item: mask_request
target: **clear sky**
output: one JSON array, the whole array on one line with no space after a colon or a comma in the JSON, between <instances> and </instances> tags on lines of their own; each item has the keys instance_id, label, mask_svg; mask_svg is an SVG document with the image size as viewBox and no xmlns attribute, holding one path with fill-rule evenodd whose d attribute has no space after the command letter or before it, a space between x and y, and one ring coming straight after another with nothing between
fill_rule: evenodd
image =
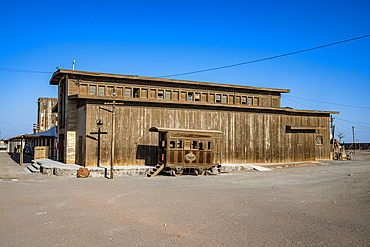
<instances>
[{"instance_id":1,"label":"clear sky","mask_svg":"<svg viewBox=\"0 0 370 247\"><path fill-rule=\"evenodd\" d=\"M56 68L72 69L72 61L76 59L76 70L109 73L158 77L256 60L370 34L370 0L354 1L314 1L172 1L10 1L0 0L0 124L1 138L6 138L32 132L32 126L37 120L37 98L42 97L57 97L57 87L49 85L49 81ZM344 142L352 142L352 126L355 126L356 138L361 142L370 142L370 37L342 44L272 60L202 73L170 77L179 79L262 87L290 89L291 93L282 95L282 105L300 109L331 110L340 112L335 118L336 130L345 134ZM10 72L3 68L48 72L44 73ZM342 105L359 106L363 108L350 107Z\"/></svg>"}]
</instances>

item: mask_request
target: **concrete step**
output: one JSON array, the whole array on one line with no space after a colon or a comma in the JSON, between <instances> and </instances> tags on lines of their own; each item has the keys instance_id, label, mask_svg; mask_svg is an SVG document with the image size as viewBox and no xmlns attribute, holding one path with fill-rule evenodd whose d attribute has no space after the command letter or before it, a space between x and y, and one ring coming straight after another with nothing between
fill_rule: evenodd
<instances>
[{"instance_id":1,"label":"concrete step","mask_svg":"<svg viewBox=\"0 0 370 247\"><path fill-rule=\"evenodd\" d=\"M29 174L33 173L26 167L21 168L25 171L25 173Z\"/></svg>"},{"instance_id":2,"label":"concrete step","mask_svg":"<svg viewBox=\"0 0 370 247\"><path fill-rule=\"evenodd\" d=\"M31 165L26 167L28 168L27 169L31 171L29 172L36 173L40 172L40 171L36 169L36 168Z\"/></svg>"},{"instance_id":3,"label":"concrete step","mask_svg":"<svg viewBox=\"0 0 370 247\"><path fill-rule=\"evenodd\" d=\"M36 163L33 163L32 166L36 169L40 171L40 165Z\"/></svg>"}]
</instances>

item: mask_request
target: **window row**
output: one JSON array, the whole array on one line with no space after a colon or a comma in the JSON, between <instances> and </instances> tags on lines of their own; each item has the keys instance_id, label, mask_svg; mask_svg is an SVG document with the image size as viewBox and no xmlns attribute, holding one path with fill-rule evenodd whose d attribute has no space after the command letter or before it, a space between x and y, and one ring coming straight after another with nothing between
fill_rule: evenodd
<instances>
[{"instance_id":1,"label":"window row","mask_svg":"<svg viewBox=\"0 0 370 247\"><path fill-rule=\"evenodd\" d=\"M162 100L176 100L194 102L205 102L227 104L238 104L254 106L270 106L272 102L272 107L279 107L279 98L274 96L271 103L269 97L245 95L245 96L231 94L198 92L188 92L176 90L149 89L145 88L125 87L116 87L116 94L121 97L132 98L146 98ZM81 85L81 93L85 94L103 96L107 96L112 95L113 91L113 87L109 86L91 85Z\"/></svg>"},{"instance_id":2,"label":"window row","mask_svg":"<svg viewBox=\"0 0 370 247\"><path fill-rule=\"evenodd\" d=\"M177 141L173 140L171 141L170 142L170 149L175 149L194 150L211 150L212 146L212 142L208 141L202 141L178 140Z\"/></svg>"}]
</instances>

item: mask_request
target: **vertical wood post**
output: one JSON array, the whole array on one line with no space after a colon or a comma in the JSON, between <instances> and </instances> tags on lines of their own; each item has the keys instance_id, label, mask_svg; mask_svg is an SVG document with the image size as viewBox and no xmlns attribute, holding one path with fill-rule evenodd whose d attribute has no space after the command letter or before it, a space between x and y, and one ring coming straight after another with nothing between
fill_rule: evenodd
<instances>
[{"instance_id":1,"label":"vertical wood post","mask_svg":"<svg viewBox=\"0 0 370 247\"><path fill-rule=\"evenodd\" d=\"M20 159L20 163L23 168L23 139L21 139L21 144Z\"/></svg>"},{"instance_id":2,"label":"vertical wood post","mask_svg":"<svg viewBox=\"0 0 370 247\"><path fill-rule=\"evenodd\" d=\"M335 140L334 136L335 132L335 125L333 125L332 129L332 133L333 139L332 137L333 143L333 150L332 148L333 152L333 159L334 161L335 153L335 141L333 140Z\"/></svg>"},{"instance_id":3,"label":"vertical wood post","mask_svg":"<svg viewBox=\"0 0 370 247\"><path fill-rule=\"evenodd\" d=\"M112 137L111 154L111 170L110 179L113 179L113 173L114 159L115 141L115 97L117 96L116 93L116 88L115 85L112 93L113 101L112 118Z\"/></svg>"},{"instance_id":4,"label":"vertical wood post","mask_svg":"<svg viewBox=\"0 0 370 247\"><path fill-rule=\"evenodd\" d=\"M353 138L354 151L354 155L355 153L356 147L355 140L354 127L355 126L352 126Z\"/></svg>"}]
</instances>

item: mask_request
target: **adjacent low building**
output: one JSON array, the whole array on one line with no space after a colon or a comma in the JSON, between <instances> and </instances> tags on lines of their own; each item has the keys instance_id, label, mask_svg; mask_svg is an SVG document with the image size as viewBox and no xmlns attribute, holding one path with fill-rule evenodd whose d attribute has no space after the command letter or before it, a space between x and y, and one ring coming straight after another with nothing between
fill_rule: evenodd
<instances>
[{"instance_id":1,"label":"adjacent low building","mask_svg":"<svg viewBox=\"0 0 370 247\"><path fill-rule=\"evenodd\" d=\"M223 132L222 138L218 139L215 148L221 156L222 163L234 164L251 163L306 161L330 158L330 114L339 113L328 111L296 110L291 108L281 108L280 103L281 94L291 92L286 89L276 89L168 79L100 73L66 70L56 70L49 83L58 86L58 159L69 164L74 163L86 166L109 165L111 160L112 144L114 140L114 165L120 166L135 165L155 165L157 161L158 133L148 132L152 126L176 129L215 130ZM112 141L113 111L112 101L115 100L115 133ZM117 96L111 96L114 90Z\"/></svg>"}]
</instances>

